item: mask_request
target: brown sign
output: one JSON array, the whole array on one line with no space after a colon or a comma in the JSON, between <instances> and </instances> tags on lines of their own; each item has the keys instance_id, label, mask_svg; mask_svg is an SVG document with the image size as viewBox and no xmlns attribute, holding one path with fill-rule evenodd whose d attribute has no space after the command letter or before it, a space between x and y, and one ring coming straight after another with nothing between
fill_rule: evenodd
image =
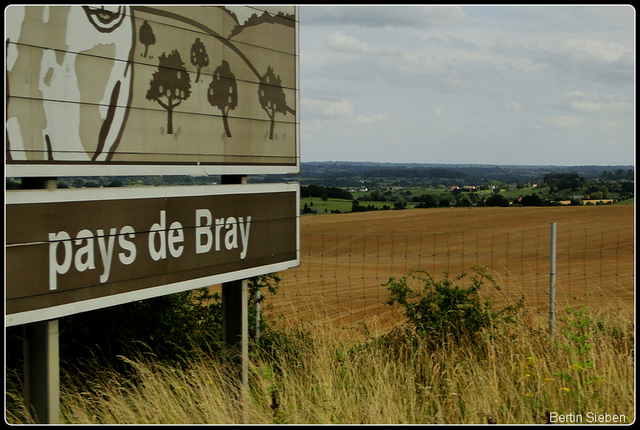
<instances>
[{"instance_id":1,"label":"brown sign","mask_svg":"<svg viewBox=\"0 0 640 430\"><path fill-rule=\"evenodd\" d=\"M10 191L6 194L6 326L49 319L84 311L216 284L286 269L299 265L299 184L268 184L183 187L125 188L37 191Z\"/></svg>"},{"instance_id":2,"label":"brown sign","mask_svg":"<svg viewBox=\"0 0 640 430\"><path fill-rule=\"evenodd\" d=\"M295 173L299 171L299 120L298 27L297 6L255 6L11 6L5 10L6 56L6 167L8 176L37 176L171 174L230 174Z\"/></svg>"}]
</instances>

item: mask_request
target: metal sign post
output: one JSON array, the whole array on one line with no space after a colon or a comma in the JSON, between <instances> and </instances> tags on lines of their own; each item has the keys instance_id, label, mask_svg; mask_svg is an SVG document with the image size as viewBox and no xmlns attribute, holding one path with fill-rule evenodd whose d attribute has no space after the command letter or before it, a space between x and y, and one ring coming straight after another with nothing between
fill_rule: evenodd
<instances>
[{"instance_id":1,"label":"metal sign post","mask_svg":"<svg viewBox=\"0 0 640 430\"><path fill-rule=\"evenodd\" d=\"M248 363L249 359L248 350L248 279L222 283L223 332L223 337L224 343L234 351L237 351L237 345L240 344L240 355L241 379L243 390L243 395L248 391ZM247 175L228 175L220 177L223 185L239 184L243 185L247 184Z\"/></svg>"},{"instance_id":2,"label":"metal sign post","mask_svg":"<svg viewBox=\"0 0 640 430\"><path fill-rule=\"evenodd\" d=\"M59 342L58 319L24 324L24 401L35 422L42 424L58 424L60 419L60 381L59 358Z\"/></svg>"},{"instance_id":3,"label":"metal sign post","mask_svg":"<svg viewBox=\"0 0 640 430\"><path fill-rule=\"evenodd\" d=\"M58 319L52 319L23 325L24 388L24 401L34 421L41 424L58 424L60 417L60 381L59 358L59 340ZM57 188L56 178L23 178L22 182L25 189L45 189L52 190Z\"/></svg>"}]
</instances>

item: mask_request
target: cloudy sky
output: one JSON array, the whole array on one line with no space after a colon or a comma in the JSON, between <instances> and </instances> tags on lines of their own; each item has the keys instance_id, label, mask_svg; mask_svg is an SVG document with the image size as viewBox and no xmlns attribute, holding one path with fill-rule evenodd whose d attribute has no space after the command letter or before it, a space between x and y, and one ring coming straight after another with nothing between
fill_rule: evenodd
<instances>
[{"instance_id":1,"label":"cloudy sky","mask_svg":"<svg viewBox=\"0 0 640 430\"><path fill-rule=\"evenodd\" d=\"M300 6L300 108L302 161L348 161L544 165L635 165L635 10L629 6L462 6Z\"/></svg>"}]
</instances>

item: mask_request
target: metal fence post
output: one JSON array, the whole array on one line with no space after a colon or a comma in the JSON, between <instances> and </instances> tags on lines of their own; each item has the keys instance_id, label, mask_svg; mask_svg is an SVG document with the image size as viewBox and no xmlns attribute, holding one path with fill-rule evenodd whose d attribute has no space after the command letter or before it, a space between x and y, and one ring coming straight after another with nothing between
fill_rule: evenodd
<instances>
[{"instance_id":1,"label":"metal fence post","mask_svg":"<svg viewBox=\"0 0 640 430\"><path fill-rule=\"evenodd\" d=\"M550 269L549 312L549 330L552 341L554 337L555 323L555 301L556 261L556 223L551 223L550 234Z\"/></svg>"}]
</instances>

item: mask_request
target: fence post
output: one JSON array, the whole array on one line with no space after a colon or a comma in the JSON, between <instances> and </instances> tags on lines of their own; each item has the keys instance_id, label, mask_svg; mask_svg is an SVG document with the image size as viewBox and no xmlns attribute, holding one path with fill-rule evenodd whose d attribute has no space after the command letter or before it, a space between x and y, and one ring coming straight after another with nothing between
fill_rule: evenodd
<instances>
[{"instance_id":1,"label":"fence post","mask_svg":"<svg viewBox=\"0 0 640 430\"><path fill-rule=\"evenodd\" d=\"M550 234L550 287L549 294L550 298L549 305L549 330L552 341L554 337L555 325L555 301L556 261L556 223L551 223Z\"/></svg>"}]
</instances>

